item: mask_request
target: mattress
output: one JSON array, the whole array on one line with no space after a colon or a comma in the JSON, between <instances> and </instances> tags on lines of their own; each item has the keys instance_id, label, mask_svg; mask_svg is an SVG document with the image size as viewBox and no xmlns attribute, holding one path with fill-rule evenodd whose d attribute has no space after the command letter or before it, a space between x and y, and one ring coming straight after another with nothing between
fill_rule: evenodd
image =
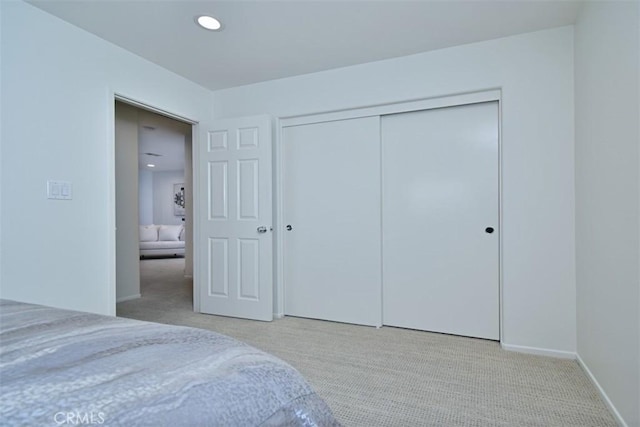
<instances>
[{"instance_id":1,"label":"mattress","mask_svg":"<svg viewBox=\"0 0 640 427\"><path fill-rule=\"evenodd\" d=\"M3 425L37 425L88 424L141 426L339 426L326 404L293 367L275 357L234 339L211 331L152 323L53 308L0 299L0 419Z\"/></svg>"}]
</instances>

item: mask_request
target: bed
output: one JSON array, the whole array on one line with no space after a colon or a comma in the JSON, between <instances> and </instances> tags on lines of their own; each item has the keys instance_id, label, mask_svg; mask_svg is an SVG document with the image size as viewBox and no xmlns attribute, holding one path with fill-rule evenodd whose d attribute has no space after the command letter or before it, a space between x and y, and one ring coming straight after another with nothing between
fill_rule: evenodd
<instances>
[{"instance_id":1,"label":"bed","mask_svg":"<svg viewBox=\"0 0 640 427\"><path fill-rule=\"evenodd\" d=\"M229 337L209 331L85 313L0 299L0 420L2 425L73 425L88 424L136 426L339 426L323 399L319 398L296 370L282 360Z\"/></svg>"}]
</instances>

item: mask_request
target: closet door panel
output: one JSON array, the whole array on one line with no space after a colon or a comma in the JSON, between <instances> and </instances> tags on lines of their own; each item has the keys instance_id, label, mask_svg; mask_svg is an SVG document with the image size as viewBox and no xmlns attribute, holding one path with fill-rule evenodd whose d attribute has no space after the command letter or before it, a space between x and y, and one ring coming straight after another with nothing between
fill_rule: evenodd
<instances>
[{"instance_id":1,"label":"closet door panel","mask_svg":"<svg viewBox=\"0 0 640 427\"><path fill-rule=\"evenodd\" d=\"M285 314L289 315L376 326L381 325L381 279L380 150L379 117L362 118L284 127L282 144L283 156L284 246L284 280Z\"/></svg>"},{"instance_id":2,"label":"closet door panel","mask_svg":"<svg viewBox=\"0 0 640 427\"><path fill-rule=\"evenodd\" d=\"M383 322L388 325L499 340L499 166L498 143L498 102L484 103L382 116L381 123L383 170Z\"/></svg>"}]
</instances>

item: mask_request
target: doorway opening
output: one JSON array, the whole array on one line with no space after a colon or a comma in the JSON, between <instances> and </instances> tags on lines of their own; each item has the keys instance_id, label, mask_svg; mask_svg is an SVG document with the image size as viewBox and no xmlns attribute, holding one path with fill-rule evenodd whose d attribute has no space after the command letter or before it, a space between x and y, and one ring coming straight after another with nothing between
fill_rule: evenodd
<instances>
[{"instance_id":1,"label":"doorway opening","mask_svg":"<svg viewBox=\"0 0 640 427\"><path fill-rule=\"evenodd\" d=\"M193 124L139 106L115 100L115 175L116 235L116 313L120 314L121 308L127 301L145 298L145 289L160 286L166 288L165 297L159 301L171 301L170 305L156 308L166 310L176 304L188 305L193 311L193 270L194 266L193 235ZM148 301L153 305L157 305L158 301Z\"/></svg>"}]
</instances>

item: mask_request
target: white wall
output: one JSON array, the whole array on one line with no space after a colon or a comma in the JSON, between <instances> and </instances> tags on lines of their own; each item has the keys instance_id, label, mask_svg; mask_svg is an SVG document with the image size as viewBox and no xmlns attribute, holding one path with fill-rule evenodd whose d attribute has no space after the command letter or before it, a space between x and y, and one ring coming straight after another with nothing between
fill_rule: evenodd
<instances>
[{"instance_id":1,"label":"white wall","mask_svg":"<svg viewBox=\"0 0 640 427\"><path fill-rule=\"evenodd\" d=\"M175 216L173 208L173 185L179 183L184 184L185 180L184 175L184 171L171 171L153 172L153 224L183 224L182 216Z\"/></svg>"},{"instance_id":2,"label":"white wall","mask_svg":"<svg viewBox=\"0 0 640 427\"><path fill-rule=\"evenodd\" d=\"M575 325L574 153L573 100L573 28L565 27L372 63L214 92L214 108L217 118L266 113L281 117L497 88L502 88L503 184L503 305L504 309L503 344L549 350L570 356L576 351Z\"/></svg>"},{"instance_id":3,"label":"white wall","mask_svg":"<svg viewBox=\"0 0 640 427\"><path fill-rule=\"evenodd\" d=\"M139 224L144 225L153 223L153 177L152 172L148 170L140 169L138 173L139 203Z\"/></svg>"},{"instance_id":4,"label":"white wall","mask_svg":"<svg viewBox=\"0 0 640 427\"><path fill-rule=\"evenodd\" d=\"M580 13L575 29L576 153L576 240L577 262L577 350L581 362L592 375L617 411L618 416L629 426L640 426L640 277L639 273L640 217L640 149L640 71L639 66L640 8L638 2L587 2Z\"/></svg>"},{"instance_id":5,"label":"white wall","mask_svg":"<svg viewBox=\"0 0 640 427\"><path fill-rule=\"evenodd\" d=\"M140 213L139 218L140 224L183 224L182 217L175 216L173 210L173 184L178 183L185 183L185 171L157 171L139 170L139 199Z\"/></svg>"},{"instance_id":6,"label":"white wall","mask_svg":"<svg viewBox=\"0 0 640 427\"><path fill-rule=\"evenodd\" d=\"M115 151L116 207L116 298L118 302L140 297L140 287L138 209L138 186L131 184L136 180L138 169L138 113L137 108L117 102L115 112Z\"/></svg>"},{"instance_id":7,"label":"white wall","mask_svg":"<svg viewBox=\"0 0 640 427\"><path fill-rule=\"evenodd\" d=\"M2 200L1 282L0 297L107 314L115 313L115 237L113 116L114 92L199 122L212 115L212 93L203 88L23 2L1 1L1 22L2 162L1 166ZM73 183L73 200L64 204L46 199L45 184L47 179L69 180Z\"/></svg>"}]
</instances>

